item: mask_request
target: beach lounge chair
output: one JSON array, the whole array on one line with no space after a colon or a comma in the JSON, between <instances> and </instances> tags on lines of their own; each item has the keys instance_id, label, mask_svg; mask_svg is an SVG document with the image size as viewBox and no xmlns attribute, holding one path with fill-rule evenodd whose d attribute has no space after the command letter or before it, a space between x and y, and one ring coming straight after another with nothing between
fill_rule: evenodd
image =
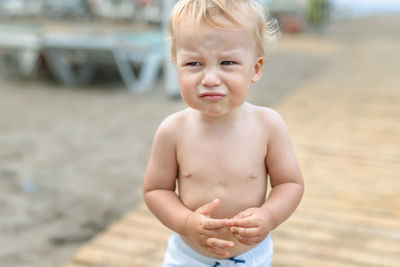
<instances>
[{"instance_id":1,"label":"beach lounge chair","mask_svg":"<svg viewBox=\"0 0 400 267\"><path fill-rule=\"evenodd\" d=\"M34 75L37 69L40 52L41 42L41 28L38 26L30 25L8 24L0 24L0 55L1 69L6 76L14 76L29 77Z\"/></svg>"},{"instance_id":2,"label":"beach lounge chair","mask_svg":"<svg viewBox=\"0 0 400 267\"><path fill-rule=\"evenodd\" d=\"M142 92L147 91L153 86L160 68L163 57L163 40L161 32L148 32L116 33L92 34L45 34L43 37L43 49L50 70L59 81L65 84L83 84L88 83L92 80L97 67L101 62L114 62L127 88L133 92ZM140 70L137 76L133 70L132 64L140 64Z\"/></svg>"}]
</instances>

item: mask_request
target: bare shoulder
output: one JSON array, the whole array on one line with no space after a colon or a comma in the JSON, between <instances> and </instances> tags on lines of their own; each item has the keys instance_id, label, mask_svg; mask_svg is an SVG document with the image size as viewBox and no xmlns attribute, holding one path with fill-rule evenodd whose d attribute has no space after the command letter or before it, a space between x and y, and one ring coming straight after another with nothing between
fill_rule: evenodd
<instances>
[{"instance_id":1,"label":"bare shoulder","mask_svg":"<svg viewBox=\"0 0 400 267\"><path fill-rule=\"evenodd\" d=\"M278 112L273 109L266 107L259 106L253 105L250 104L250 108L255 116L254 117L258 120L259 120L260 125L264 125L264 126L269 128L270 129L283 128L281 127L286 128L286 125L282 117Z\"/></svg>"},{"instance_id":2,"label":"bare shoulder","mask_svg":"<svg viewBox=\"0 0 400 267\"><path fill-rule=\"evenodd\" d=\"M168 116L163 120L157 130L155 138L159 137L163 136L162 137L176 140L179 136L182 127L187 119L188 115L188 111L189 110L186 109L179 111Z\"/></svg>"}]
</instances>

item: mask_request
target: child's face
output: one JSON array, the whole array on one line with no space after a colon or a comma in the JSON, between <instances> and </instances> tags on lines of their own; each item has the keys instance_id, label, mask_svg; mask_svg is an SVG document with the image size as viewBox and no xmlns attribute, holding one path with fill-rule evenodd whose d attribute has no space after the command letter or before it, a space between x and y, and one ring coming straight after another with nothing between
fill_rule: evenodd
<instances>
[{"instance_id":1,"label":"child's face","mask_svg":"<svg viewBox=\"0 0 400 267\"><path fill-rule=\"evenodd\" d=\"M250 83L256 82L260 79L262 72L263 58L257 56L255 37L250 29L242 29L232 25L232 30L225 30L214 28L204 24L197 26L189 21L180 24L176 32L176 60L182 97L187 105L209 116L220 116L228 113L243 104L247 99Z\"/></svg>"}]
</instances>

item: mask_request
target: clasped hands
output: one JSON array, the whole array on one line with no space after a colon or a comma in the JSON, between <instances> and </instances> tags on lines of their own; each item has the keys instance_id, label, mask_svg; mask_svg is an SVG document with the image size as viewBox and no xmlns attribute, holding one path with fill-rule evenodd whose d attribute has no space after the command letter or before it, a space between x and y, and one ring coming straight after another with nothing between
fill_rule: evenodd
<instances>
[{"instance_id":1,"label":"clasped hands","mask_svg":"<svg viewBox=\"0 0 400 267\"><path fill-rule=\"evenodd\" d=\"M229 249L234 247L234 242L217 238L219 236L225 233L231 232L236 239L241 243L249 246L257 244L264 240L268 235L272 228L271 217L270 213L266 210L261 208L250 208L243 211L230 219L214 219L209 217L218 206L220 202L217 198L199 208L189 215L186 222L186 229L188 237L193 240L212 253L218 256L227 257L229 256Z\"/></svg>"}]
</instances>

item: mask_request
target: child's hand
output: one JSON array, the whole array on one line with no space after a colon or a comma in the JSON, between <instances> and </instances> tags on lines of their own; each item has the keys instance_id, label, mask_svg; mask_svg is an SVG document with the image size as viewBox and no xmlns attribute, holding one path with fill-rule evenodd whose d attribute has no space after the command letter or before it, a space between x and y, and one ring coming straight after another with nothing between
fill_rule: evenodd
<instances>
[{"instance_id":1,"label":"child's hand","mask_svg":"<svg viewBox=\"0 0 400 267\"><path fill-rule=\"evenodd\" d=\"M234 246L234 242L216 238L214 237L224 232L229 232L229 219L214 219L210 218L211 213L216 209L219 204L219 200L215 199L214 201L210 202L199 208L190 215L189 216L186 223L186 229L189 237L203 247L208 249L210 252L219 256L229 256L229 252L226 248L231 248Z\"/></svg>"},{"instance_id":2,"label":"child's hand","mask_svg":"<svg viewBox=\"0 0 400 267\"><path fill-rule=\"evenodd\" d=\"M230 229L233 234L238 240L240 242L246 245L254 245L259 243L264 240L272 229L272 219L270 213L266 210L262 208L250 208L238 214L230 220L231 229Z\"/></svg>"}]
</instances>

